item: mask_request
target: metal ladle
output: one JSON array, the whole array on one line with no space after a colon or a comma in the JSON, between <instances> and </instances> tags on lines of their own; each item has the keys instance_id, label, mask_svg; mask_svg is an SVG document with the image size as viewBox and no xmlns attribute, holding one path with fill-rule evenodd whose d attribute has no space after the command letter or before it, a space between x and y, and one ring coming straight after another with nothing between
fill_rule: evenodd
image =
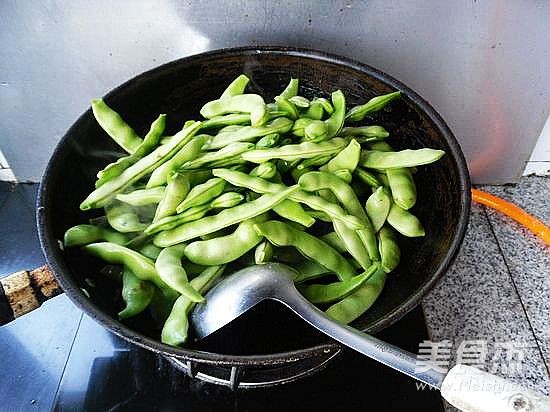
<instances>
[{"instance_id":1,"label":"metal ladle","mask_svg":"<svg viewBox=\"0 0 550 412\"><path fill-rule=\"evenodd\" d=\"M295 271L286 265L272 263L250 266L227 277L206 294L206 303L197 305L191 315L191 319L199 339L203 338L226 325L265 299L269 299L281 302L315 328L339 342L365 355L431 386L440 390L443 398L456 407L464 411L489 412L550 411L550 398L478 369L464 365L456 365L446 374L438 372L434 367L424 371L418 371L416 355L348 326L332 320L303 297L294 286Z\"/></svg>"}]
</instances>

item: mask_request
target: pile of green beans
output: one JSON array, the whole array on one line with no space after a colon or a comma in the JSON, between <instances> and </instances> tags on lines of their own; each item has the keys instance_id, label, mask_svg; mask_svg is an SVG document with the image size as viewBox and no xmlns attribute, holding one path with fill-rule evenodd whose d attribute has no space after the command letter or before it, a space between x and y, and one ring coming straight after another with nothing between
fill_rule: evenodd
<instances>
[{"instance_id":1,"label":"pile of green beans","mask_svg":"<svg viewBox=\"0 0 550 412\"><path fill-rule=\"evenodd\" d=\"M345 94L338 89L329 98L299 96L299 79L292 79L282 93L267 103L261 95L245 92L250 78L240 74L215 101L206 102L200 111L204 120L187 120L174 136L165 136L166 114L159 115L143 138L100 98L92 102L93 113L99 124L126 154L99 172L95 188L79 207L83 210L103 209L104 216L70 228L65 232L64 247L75 247L106 262L109 268L101 271L121 283L121 320L147 312L158 322L162 342L172 345L184 345L188 336L188 316L194 305L203 303L205 293L225 271L230 273L247 265L281 261L296 269L295 283L303 295L334 319L346 323L352 322L370 308L381 293L388 274L398 267L400 261L399 236L418 237L426 235L421 222L411 211L417 200L413 176L417 167L437 161L445 152L429 148L395 151L386 141L391 134L383 126L369 123L369 116L401 96L399 92L374 97L366 103L347 109Z\"/></svg>"}]
</instances>

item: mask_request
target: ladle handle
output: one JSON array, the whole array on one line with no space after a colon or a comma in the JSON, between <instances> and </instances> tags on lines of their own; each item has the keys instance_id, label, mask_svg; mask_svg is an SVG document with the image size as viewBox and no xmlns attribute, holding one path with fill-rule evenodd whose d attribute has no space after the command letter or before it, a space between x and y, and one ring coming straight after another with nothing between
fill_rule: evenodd
<instances>
[{"instance_id":1,"label":"ladle handle","mask_svg":"<svg viewBox=\"0 0 550 412\"><path fill-rule=\"evenodd\" d=\"M41 306L43 302L63 292L62 291L50 269L45 265L31 271L20 271L0 279L0 326L6 324L19 317Z\"/></svg>"},{"instance_id":2,"label":"ladle handle","mask_svg":"<svg viewBox=\"0 0 550 412\"><path fill-rule=\"evenodd\" d=\"M425 372L420 372L417 367L417 359L416 355L350 327L332 320L325 314L310 303L301 294L297 293L283 302L301 317L313 326L339 342L365 355L414 378L441 390L442 397L456 407L463 411L472 412L495 412L520 411L541 412L550 411L550 398L538 392L524 388L504 379L472 367L464 365L457 365L450 370L448 374L441 373L432 368Z\"/></svg>"}]
</instances>

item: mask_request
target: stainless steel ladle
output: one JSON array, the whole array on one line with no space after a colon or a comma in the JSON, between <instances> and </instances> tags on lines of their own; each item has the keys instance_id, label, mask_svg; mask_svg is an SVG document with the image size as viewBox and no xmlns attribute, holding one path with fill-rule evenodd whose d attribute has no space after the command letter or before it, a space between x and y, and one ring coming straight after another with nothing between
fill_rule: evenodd
<instances>
[{"instance_id":1,"label":"stainless steel ladle","mask_svg":"<svg viewBox=\"0 0 550 412\"><path fill-rule=\"evenodd\" d=\"M303 297L294 286L295 270L285 265L270 262L270 264L250 266L227 277L208 292L206 296L206 304L198 304L190 316L199 340L220 329L265 299L269 299L281 302L312 326L339 342L365 355L431 386L440 390L443 398L456 407L464 411L502 412L511 411L550 411L550 398L478 369L464 365L455 365L446 375L433 368L423 371L418 368L416 355L348 326L332 320Z\"/></svg>"}]
</instances>

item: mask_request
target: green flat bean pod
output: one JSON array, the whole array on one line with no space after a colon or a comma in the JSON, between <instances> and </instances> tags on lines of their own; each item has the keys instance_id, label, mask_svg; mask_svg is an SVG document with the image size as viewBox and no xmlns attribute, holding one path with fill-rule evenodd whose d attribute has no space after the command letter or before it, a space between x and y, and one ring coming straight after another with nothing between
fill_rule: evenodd
<instances>
[{"instance_id":1,"label":"green flat bean pod","mask_svg":"<svg viewBox=\"0 0 550 412\"><path fill-rule=\"evenodd\" d=\"M263 236L276 246L292 246L299 250L306 257L313 260L337 274L341 280L349 279L355 275L355 269L338 252L326 243L312 235L303 231L297 230L285 223L273 220L267 222L255 225L255 228L259 235Z\"/></svg>"},{"instance_id":2,"label":"green flat bean pod","mask_svg":"<svg viewBox=\"0 0 550 412\"><path fill-rule=\"evenodd\" d=\"M419 219L411 213L394 203L393 203L390 209L387 219L388 222L392 227L405 236L410 237L420 237L425 236L425 231Z\"/></svg>"},{"instance_id":3,"label":"green flat bean pod","mask_svg":"<svg viewBox=\"0 0 550 412\"><path fill-rule=\"evenodd\" d=\"M164 187L155 187L150 189L141 189L135 190L129 193L119 194L116 195L115 198L120 201L128 204L132 206L144 206L153 204L157 204L161 201L164 196L166 188Z\"/></svg>"},{"instance_id":4,"label":"green flat bean pod","mask_svg":"<svg viewBox=\"0 0 550 412\"><path fill-rule=\"evenodd\" d=\"M207 152L198 156L193 160L189 161L182 165L182 169L185 170L196 169L210 165L220 161L226 160L237 157L243 152L251 150L255 148L255 144L246 142L234 142L214 152Z\"/></svg>"},{"instance_id":5,"label":"green flat bean pod","mask_svg":"<svg viewBox=\"0 0 550 412\"><path fill-rule=\"evenodd\" d=\"M387 169L386 173L394 202L401 207L408 210L415 205L417 198L416 186L409 168L397 168L395 169Z\"/></svg>"},{"instance_id":6,"label":"green flat bean pod","mask_svg":"<svg viewBox=\"0 0 550 412\"><path fill-rule=\"evenodd\" d=\"M400 261L400 249L398 245L396 233L390 227L386 225L381 228L378 234L381 259L381 268L387 273L392 272L398 265Z\"/></svg>"},{"instance_id":7,"label":"green flat bean pod","mask_svg":"<svg viewBox=\"0 0 550 412\"><path fill-rule=\"evenodd\" d=\"M354 171L354 176L357 176L358 179L364 183L365 183L373 188L376 188L382 185L382 184L373 173L367 171L359 167L357 167Z\"/></svg>"},{"instance_id":8,"label":"green flat bean pod","mask_svg":"<svg viewBox=\"0 0 550 412\"><path fill-rule=\"evenodd\" d=\"M221 99L208 102L201 108L200 113L203 116L208 119L224 114L241 112L250 113L251 125L254 126L262 126L269 118L269 113L263 98L256 94L241 94L239 95L227 96Z\"/></svg>"},{"instance_id":9,"label":"green flat bean pod","mask_svg":"<svg viewBox=\"0 0 550 412\"><path fill-rule=\"evenodd\" d=\"M205 120L202 124L201 129L220 128L227 126L234 125L238 125L240 126L250 124L250 114L233 113L233 114L218 116Z\"/></svg>"},{"instance_id":10,"label":"green flat bean pod","mask_svg":"<svg viewBox=\"0 0 550 412\"><path fill-rule=\"evenodd\" d=\"M112 109L101 99L94 99L91 103L92 111L97 121L102 128L117 144L127 152L131 154L135 152L142 143L142 140L136 133L122 118L117 112Z\"/></svg>"},{"instance_id":11,"label":"green flat bean pod","mask_svg":"<svg viewBox=\"0 0 550 412\"><path fill-rule=\"evenodd\" d=\"M126 307L118 313L118 318L122 320L135 316L143 312L149 305L153 297L155 289L152 283L140 279L127 268L125 267L123 271L122 284L122 297Z\"/></svg>"},{"instance_id":12,"label":"green flat bean pod","mask_svg":"<svg viewBox=\"0 0 550 412\"><path fill-rule=\"evenodd\" d=\"M94 225L84 224L71 227L64 233L64 247L70 247L79 246L100 241L106 241L122 245L126 244L128 242L129 238L125 235L109 228Z\"/></svg>"},{"instance_id":13,"label":"green flat bean pod","mask_svg":"<svg viewBox=\"0 0 550 412\"><path fill-rule=\"evenodd\" d=\"M334 172L337 170L346 169L352 172L355 170L359 162L360 157L361 153L361 147L359 143L353 138L348 145L343 149L333 158L327 163L326 168L330 172Z\"/></svg>"},{"instance_id":14,"label":"green flat bean pod","mask_svg":"<svg viewBox=\"0 0 550 412\"><path fill-rule=\"evenodd\" d=\"M290 161L300 160L321 155L327 155L338 152L347 144L347 140L340 138L332 138L330 140L318 143L306 142L269 149L259 149L246 152L241 155L244 160L254 163L262 163L274 159L280 159Z\"/></svg>"},{"instance_id":15,"label":"green flat bean pod","mask_svg":"<svg viewBox=\"0 0 550 412\"><path fill-rule=\"evenodd\" d=\"M255 248L254 258L256 264L264 264L272 260L273 254L273 248L272 244L268 241L263 241Z\"/></svg>"},{"instance_id":16,"label":"green flat bean pod","mask_svg":"<svg viewBox=\"0 0 550 412\"><path fill-rule=\"evenodd\" d=\"M185 256L193 263L204 265L219 265L231 262L237 259L258 245L263 239L254 229L254 224L267 220L267 215L261 215L254 218L246 220L240 223L235 231L229 235L214 238L208 240L194 241L185 247Z\"/></svg>"},{"instance_id":17,"label":"green flat bean pod","mask_svg":"<svg viewBox=\"0 0 550 412\"><path fill-rule=\"evenodd\" d=\"M439 160L445 153L444 151L430 148L423 148L414 150L408 149L396 152L385 152L373 150L369 151L364 150L361 155L360 164L364 167L376 169L385 169L411 167L429 164Z\"/></svg>"},{"instance_id":18,"label":"green flat bean pod","mask_svg":"<svg viewBox=\"0 0 550 412\"><path fill-rule=\"evenodd\" d=\"M365 104L353 107L346 115L346 119L353 121L360 121L364 119L367 115L380 110L386 106L390 102L400 97L400 92L399 91L375 97L371 99Z\"/></svg>"},{"instance_id":19,"label":"green flat bean pod","mask_svg":"<svg viewBox=\"0 0 550 412\"><path fill-rule=\"evenodd\" d=\"M339 134L341 136L357 136L362 143L384 139L388 137L389 133L384 127L376 125L370 125L372 126L350 127L344 127Z\"/></svg>"},{"instance_id":20,"label":"green flat bean pod","mask_svg":"<svg viewBox=\"0 0 550 412\"><path fill-rule=\"evenodd\" d=\"M203 302L204 298L189 283L186 272L182 265L181 261L184 256L185 245L181 244L165 248L160 253L155 262L155 267L161 279L169 286L188 299L193 302Z\"/></svg>"},{"instance_id":21,"label":"green flat bean pod","mask_svg":"<svg viewBox=\"0 0 550 412\"><path fill-rule=\"evenodd\" d=\"M156 222L165 217L175 214L177 207L187 196L190 190L190 185L189 180L186 174L176 173L168 178L168 182L165 193L156 210L153 222Z\"/></svg>"},{"instance_id":22,"label":"green flat bean pod","mask_svg":"<svg viewBox=\"0 0 550 412\"><path fill-rule=\"evenodd\" d=\"M386 273L381 268L357 290L340 301L330 306L325 312L329 317L342 323L349 324L368 310L374 303L381 293L386 280Z\"/></svg>"},{"instance_id":23,"label":"green flat bean pod","mask_svg":"<svg viewBox=\"0 0 550 412\"><path fill-rule=\"evenodd\" d=\"M387 189L381 186L380 185L368 199L367 199L365 208L368 215L372 223L374 231L377 232L381 229L386 220L390 210L392 201L389 193Z\"/></svg>"},{"instance_id":24,"label":"green flat bean pod","mask_svg":"<svg viewBox=\"0 0 550 412\"><path fill-rule=\"evenodd\" d=\"M196 186L190 190L184 200L176 208L177 213L180 213L189 208L207 203L222 193L225 187L225 181L222 179L214 177L206 182Z\"/></svg>"},{"instance_id":25,"label":"green flat bean pod","mask_svg":"<svg viewBox=\"0 0 550 412\"><path fill-rule=\"evenodd\" d=\"M379 269L378 264L373 264L370 268L361 274L346 280L327 284L311 284L298 288L304 297L314 304L326 304L341 300L355 291L375 274Z\"/></svg>"},{"instance_id":26,"label":"green flat bean pod","mask_svg":"<svg viewBox=\"0 0 550 412\"><path fill-rule=\"evenodd\" d=\"M241 74L230 83L224 91L220 97L220 100L226 99L226 98L234 96L243 94L250 80L247 75Z\"/></svg>"},{"instance_id":27,"label":"green flat bean pod","mask_svg":"<svg viewBox=\"0 0 550 412\"><path fill-rule=\"evenodd\" d=\"M119 232L124 233L137 232L142 231L149 225L146 223L140 222L139 218L134 208L126 203L116 200L105 206L106 217L111 227Z\"/></svg>"},{"instance_id":28,"label":"green flat bean pod","mask_svg":"<svg viewBox=\"0 0 550 412\"><path fill-rule=\"evenodd\" d=\"M297 95L298 94L299 84L299 79L295 78L291 78L288 84L284 90L283 90L279 96L284 98L289 99Z\"/></svg>"}]
</instances>

